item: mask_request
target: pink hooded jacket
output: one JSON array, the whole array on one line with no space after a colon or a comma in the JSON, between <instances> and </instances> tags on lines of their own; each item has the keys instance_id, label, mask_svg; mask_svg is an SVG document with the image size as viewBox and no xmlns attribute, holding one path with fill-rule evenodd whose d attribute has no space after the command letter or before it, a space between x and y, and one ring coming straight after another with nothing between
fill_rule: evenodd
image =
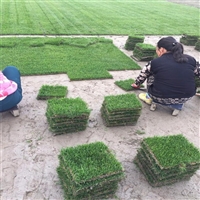
<instances>
[{"instance_id":1,"label":"pink hooded jacket","mask_svg":"<svg viewBox=\"0 0 200 200\"><path fill-rule=\"evenodd\" d=\"M18 86L16 85L18 84L13 81L9 80L8 80L6 76L4 76L4 75L0 70L0 101L1 101L7 97L9 95L15 92L16 91Z\"/></svg>"}]
</instances>

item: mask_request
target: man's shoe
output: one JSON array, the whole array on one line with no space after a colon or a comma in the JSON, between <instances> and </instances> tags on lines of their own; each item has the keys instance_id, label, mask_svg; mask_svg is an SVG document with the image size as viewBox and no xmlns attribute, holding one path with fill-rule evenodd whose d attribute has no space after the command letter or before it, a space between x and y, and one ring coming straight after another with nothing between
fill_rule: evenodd
<instances>
[{"instance_id":1,"label":"man's shoe","mask_svg":"<svg viewBox=\"0 0 200 200\"><path fill-rule=\"evenodd\" d=\"M20 116L19 115L19 111L18 106L16 106L9 111L14 117Z\"/></svg>"},{"instance_id":2,"label":"man's shoe","mask_svg":"<svg viewBox=\"0 0 200 200\"><path fill-rule=\"evenodd\" d=\"M148 95L147 93L140 93L139 95L139 99L140 99L146 103L150 105L151 105L152 101L152 100Z\"/></svg>"}]
</instances>

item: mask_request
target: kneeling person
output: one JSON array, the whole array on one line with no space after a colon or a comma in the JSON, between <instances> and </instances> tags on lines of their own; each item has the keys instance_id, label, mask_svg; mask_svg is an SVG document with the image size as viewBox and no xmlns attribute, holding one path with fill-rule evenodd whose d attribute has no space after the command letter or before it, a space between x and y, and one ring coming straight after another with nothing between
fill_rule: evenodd
<instances>
[{"instance_id":1,"label":"kneeling person","mask_svg":"<svg viewBox=\"0 0 200 200\"><path fill-rule=\"evenodd\" d=\"M17 105L22 99L22 92L21 83L20 72L16 67L12 66L7 66L6 68L1 71L0 72L0 112L10 111L10 113L14 116L19 116L19 110Z\"/></svg>"}]
</instances>

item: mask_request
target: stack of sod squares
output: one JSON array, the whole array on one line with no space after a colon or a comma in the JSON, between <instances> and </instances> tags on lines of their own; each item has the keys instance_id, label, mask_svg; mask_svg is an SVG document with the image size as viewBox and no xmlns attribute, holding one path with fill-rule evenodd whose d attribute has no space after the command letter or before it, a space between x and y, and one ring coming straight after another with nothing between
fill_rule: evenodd
<instances>
[{"instance_id":1,"label":"stack of sod squares","mask_svg":"<svg viewBox=\"0 0 200 200\"><path fill-rule=\"evenodd\" d=\"M57 134L69 133L73 132L82 131L86 129L86 127L88 120L90 112L86 104L82 99L78 98L72 99L74 98L60 98L58 99L52 99L48 100L46 115L48 122L50 126L50 130L56 135Z\"/></svg>"},{"instance_id":2,"label":"stack of sod squares","mask_svg":"<svg viewBox=\"0 0 200 200\"><path fill-rule=\"evenodd\" d=\"M133 50L134 49L136 44L139 43L143 43L145 38L144 36L134 35L130 36L132 35L128 36L128 37L125 44L125 49L128 50Z\"/></svg>"},{"instance_id":3,"label":"stack of sod squares","mask_svg":"<svg viewBox=\"0 0 200 200\"><path fill-rule=\"evenodd\" d=\"M66 96L68 91L68 90L66 86L54 85L56 86L50 85L43 85L40 89L38 94L37 97L38 100L44 100L54 98L62 98Z\"/></svg>"},{"instance_id":4,"label":"stack of sod squares","mask_svg":"<svg viewBox=\"0 0 200 200\"><path fill-rule=\"evenodd\" d=\"M195 35L188 35L184 34L180 39L180 42L185 45L191 46L195 46L195 45L198 40L199 36Z\"/></svg>"},{"instance_id":5,"label":"stack of sod squares","mask_svg":"<svg viewBox=\"0 0 200 200\"><path fill-rule=\"evenodd\" d=\"M75 147L71 147L61 150L59 157L59 165L57 171L59 177L65 194L65 199L82 200L88 200L92 199L94 200L101 199L105 199L113 197L117 189L119 181L121 181L124 176L124 171L121 164L110 151L104 143L100 142L96 142L88 144L80 145Z\"/></svg>"},{"instance_id":6,"label":"stack of sod squares","mask_svg":"<svg viewBox=\"0 0 200 200\"><path fill-rule=\"evenodd\" d=\"M137 43L133 51L133 58L139 61L148 61L152 60L155 56L155 50L156 50L155 46L154 46L150 44L141 43Z\"/></svg>"},{"instance_id":7,"label":"stack of sod squares","mask_svg":"<svg viewBox=\"0 0 200 200\"><path fill-rule=\"evenodd\" d=\"M145 176L150 185L157 187L174 183L183 180L187 180L199 169L200 165L200 151L182 135L172 135L170 136L156 137L148 138L144 139L141 144L141 148L138 151L138 153L134 160L135 163L140 169Z\"/></svg>"},{"instance_id":8,"label":"stack of sod squares","mask_svg":"<svg viewBox=\"0 0 200 200\"><path fill-rule=\"evenodd\" d=\"M135 94L121 94L123 95L109 96L104 97L104 100L101 109L101 115L106 126L117 126L134 125L136 124L139 117L140 117L142 106L141 102L139 100Z\"/></svg>"},{"instance_id":9,"label":"stack of sod squares","mask_svg":"<svg viewBox=\"0 0 200 200\"><path fill-rule=\"evenodd\" d=\"M197 42L195 44L195 49L198 51L200 51L200 38L198 38Z\"/></svg>"}]
</instances>

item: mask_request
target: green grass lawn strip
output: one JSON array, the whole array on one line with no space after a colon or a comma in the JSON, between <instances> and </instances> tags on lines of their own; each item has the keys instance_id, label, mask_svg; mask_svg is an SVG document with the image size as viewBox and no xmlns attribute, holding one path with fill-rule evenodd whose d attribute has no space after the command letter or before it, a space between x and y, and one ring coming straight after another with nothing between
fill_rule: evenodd
<instances>
[{"instance_id":1,"label":"green grass lawn strip","mask_svg":"<svg viewBox=\"0 0 200 200\"><path fill-rule=\"evenodd\" d=\"M40 75L61 73L65 73L69 76L70 80L78 80L99 79L112 78L112 74L109 74L108 70L132 70L141 69L139 65L133 61L112 44L112 41L104 38L3 38L0 43L1 53L0 57L1 61L1 68L8 65L13 65L18 67L22 75Z\"/></svg>"},{"instance_id":2,"label":"green grass lawn strip","mask_svg":"<svg viewBox=\"0 0 200 200\"><path fill-rule=\"evenodd\" d=\"M16 5L13 1L13 3L7 2L6 4L5 2L5 7L1 13L2 13L2 19L6 18L5 19L5 20L8 19L7 24L6 22L6 27L7 29L10 25L11 30L10 30L11 32L16 31L17 31L16 28L16 24L19 24L18 17L18 13L16 9ZM7 10L7 13L5 13L5 10Z\"/></svg>"},{"instance_id":3,"label":"green grass lawn strip","mask_svg":"<svg viewBox=\"0 0 200 200\"><path fill-rule=\"evenodd\" d=\"M147 0L141 1L126 1L125 3L121 1L109 1L103 2L99 0L95 1L67 1L63 0L57 1L42 1L38 0L32 1L27 1L7 0L0 3L0 13L2 14L0 20L1 27L0 34L69 34L110 34L133 35L137 34L142 35L179 35L184 33L191 34L199 34L199 31L196 27L199 20L199 9L191 6L176 4L163 0L155 0L153 3ZM185 13L187 13L187 18L185 18Z\"/></svg>"},{"instance_id":4,"label":"green grass lawn strip","mask_svg":"<svg viewBox=\"0 0 200 200\"><path fill-rule=\"evenodd\" d=\"M39 2L37 1L27 1L26 4L27 12L29 12L29 18L31 25L32 30L28 31L26 29L26 32L30 32L32 34L38 34L39 32L44 34L47 33L51 33L46 30L50 29L51 24L48 22ZM21 32L21 34L24 34L24 29L22 29ZM44 20L41 20L42 18ZM39 18L40 20L38 20ZM47 28L48 27L50 28Z\"/></svg>"}]
</instances>

